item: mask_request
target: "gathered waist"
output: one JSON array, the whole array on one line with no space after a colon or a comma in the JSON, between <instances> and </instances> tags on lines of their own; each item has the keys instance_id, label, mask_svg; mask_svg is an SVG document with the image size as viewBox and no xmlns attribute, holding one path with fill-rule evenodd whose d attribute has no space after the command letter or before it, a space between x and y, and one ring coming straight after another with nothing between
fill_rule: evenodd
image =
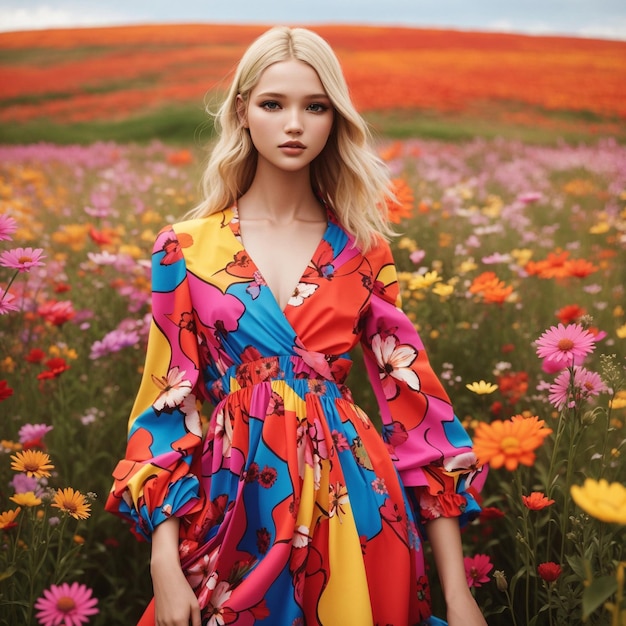
<instances>
[{"instance_id":1,"label":"gathered waist","mask_svg":"<svg viewBox=\"0 0 626 626\"><path fill-rule=\"evenodd\" d=\"M302 354L280 355L260 358L233 365L227 369L220 378L209 383L207 389L210 395L216 400L231 392L234 387L243 388L276 380L282 380L298 387L298 380L312 390L316 389L316 381L322 384L330 382L342 387L353 363L348 355L327 355L302 350Z\"/></svg>"}]
</instances>

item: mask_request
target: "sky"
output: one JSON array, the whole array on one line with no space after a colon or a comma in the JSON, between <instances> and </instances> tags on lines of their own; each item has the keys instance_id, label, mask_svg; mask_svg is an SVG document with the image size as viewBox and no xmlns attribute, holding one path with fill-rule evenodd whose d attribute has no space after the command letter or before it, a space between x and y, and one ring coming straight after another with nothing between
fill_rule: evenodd
<instances>
[{"instance_id":1,"label":"sky","mask_svg":"<svg viewBox=\"0 0 626 626\"><path fill-rule=\"evenodd\" d=\"M331 23L374 24L525 33L537 35L558 34L626 40L626 2L621 0L293 0L51 0L42 2L35 0L0 0L0 31L129 24L202 22L307 25Z\"/></svg>"}]
</instances>

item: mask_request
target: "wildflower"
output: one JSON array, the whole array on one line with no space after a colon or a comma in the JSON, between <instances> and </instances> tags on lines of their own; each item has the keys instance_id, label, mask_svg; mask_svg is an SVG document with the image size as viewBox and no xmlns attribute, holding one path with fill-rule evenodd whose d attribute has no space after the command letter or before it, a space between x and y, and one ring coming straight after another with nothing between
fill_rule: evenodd
<instances>
[{"instance_id":1,"label":"wildflower","mask_svg":"<svg viewBox=\"0 0 626 626\"><path fill-rule=\"evenodd\" d=\"M43 447L43 437L54 428L45 424L33 424L27 423L22 426L18 433L19 442L22 443L24 449L36 447L40 448Z\"/></svg>"},{"instance_id":2,"label":"wildflower","mask_svg":"<svg viewBox=\"0 0 626 626\"><path fill-rule=\"evenodd\" d=\"M117 352L127 347L139 344L139 333L135 330L126 331L121 329L115 329L105 335L101 341L97 341L92 344L90 352L90 359L95 360L112 353Z\"/></svg>"},{"instance_id":3,"label":"wildflower","mask_svg":"<svg viewBox=\"0 0 626 626\"><path fill-rule=\"evenodd\" d=\"M90 515L90 505L87 501L84 495L70 487L63 489L58 489L55 494L51 506L55 507L77 519L87 519Z\"/></svg>"},{"instance_id":4,"label":"wildflower","mask_svg":"<svg viewBox=\"0 0 626 626\"><path fill-rule=\"evenodd\" d=\"M33 491L28 491L30 492L17 493L10 497L10 500L21 506L32 507L39 506L42 502L41 498L37 497Z\"/></svg>"},{"instance_id":5,"label":"wildflower","mask_svg":"<svg viewBox=\"0 0 626 626\"><path fill-rule=\"evenodd\" d=\"M626 324L622 325L616 329L616 335L621 339L625 339L626 337Z\"/></svg>"},{"instance_id":6,"label":"wildflower","mask_svg":"<svg viewBox=\"0 0 626 626\"><path fill-rule=\"evenodd\" d=\"M40 248L34 249L30 247L24 248L19 247L0 253L0 266L16 270L21 273L29 272L34 267L45 265L41 260L43 257L43 249Z\"/></svg>"},{"instance_id":7,"label":"wildflower","mask_svg":"<svg viewBox=\"0 0 626 626\"><path fill-rule=\"evenodd\" d=\"M0 215L0 241L12 239L11 235L17 230L17 223L15 219L7 215L3 214L4 215Z\"/></svg>"},{"instance_id":8,"label":"wildflower","mask_svg":"<svg viewBox=\"0 0 626 626\"><path fill-rule=\"evenodd\" d=\"M606 479L595 480L587 477L582 486L572 485L570 491L572 497L577 505L590 515L600 520L611 523L626 524L626 487L618 482L609 483Z\"/></svg>"},{"instance_id":9,"label":"wildflower","mask_svg":"<svg viewBox=\"0 0 626 626\"><path fill-rule=\"evenodd\" d=\"M71 301L59 301L51 300L44 303L38 307L37 312L45 321L55 326L61 326L65 323L74 318L76 314Z\"/></svg>"},{"instance_id":10,"label":"wildflower","mask_svg":"<svg viewBox=\"0 0 626 626\"><path fill-rule=\"evenodd\" d=\"M432 289L432 293L441 297L446 298L450 296L454 291L454 286L450 284L444 284L440 283L435 285L434 285Z\"/></svg>"},{"instance_id":11,"label":"wildflower","mask_svg":"<svg viewBox=\"0 0 626 626\"><path fill-rule=\"evenodd\" d=\"M39 478L51 476L50 470L55 468L50 462L50 458L48 454L37 450L26 450L11 456L12 461L11 469L20 472L24 472L27 476Z\"/></svg>"},{"instance_id":12,"label":"wildflower","mask_svg":"<svg viewBox=\"0 0 626 626\"><path fill-rule=\"evenodd\" d=\"M558 410L597 395L606 390L606 387L599 374L588 370L582 367L574 366L573 370L565 370L561 372L549 389L549 400Z\"/></svg>"},{"instance_id":13,"label":"wildflower","mask_svg":"<svg viewBox=\"0 0 626 626\"><path fill-rule=\"evenodd\" d=\"M553 499L549 499L541 492L533 492L528 496L522 496L522 500L524 504L528 509L537 511L545 508L551 505L555 502Z\"/></svg>"},{"instance_id":14,"label":"wildflower","mask_svg":"<svg viewBox=\"0 0 626 626\"><path fill-rule=\"evenodd\" d=\"M46 357L46 353L42 350L38 348L32 348L26 356L25 360L30 363L41 363L44 359Z\"/></svg>"},{"instance_id":15,"label":"wildflower","mask_svg":"<svg viewBox=\"0 0 626 626\"><path fill-rule=\"evenodd\" d=\"M537 341L537 353L540 358L547 358L553 361L562 361L568 364L579 364L576 359L581 359L594 350L595 344L593 335L578 324L572 324L565 326L559 323L557 327L552 326L549 330L545 331Z\"/></svg>"},{"instance_id":16,"label":"wildflower","mask_svg":"<svg viewBox=\"0 0 626 626\"><path fill-rule=\"evenodd\" d=\"M65 583L58 585L51 585L49 589L44 590L43 596L37 599L34 606L37 611L36 617L41 626L58 626L62 624L66 626L78 626L89 621L89 617L98 613L97 604L97 599L92 597L92 590L82 584L75 582L71 584Z\"/></svg>"},{"instance_id":17,"label":"wildflower","mask_svg":"<svg viewBox=\"0 0 626 626\"><path fill-rule=\"evenodd\" d=\"M493 565L490 560L489 556L482 554L478 554L473 557L464 557L464 565L467 582L469 587L480 587L484 583L489 582L489 578L488 574L493 567Z\"/></svg>"},{"instance_id":18,"label":"wildflower","mask_svg":"<svg viewBox=\"0 0 626 626\"><path fill-rule=\"evenodd\" d=\"M403 178L395 178L391 180L392 192L394 196L393 200L388 200L386 205L388 218L392 223L400 223L402 219L411 217L414 203L414 195L412 190Z\"/></svg>"},{"instance_id":19,"label":"wildflower","mask_svg":"<svg viewBox=\"0 0 626 626\"><path fill-rule=\"evenodd\" d=\"M546 582L550 583L554 582L558 579L562 572L561 567L557 564L553 562L546 562L538 565L537 570L540 577Z\"/></svg>"},{"instance_id":20,"label":"wildflower","mask_svg":"<svg viewBox=\"0 0 626 626\"><path fill-rule=\"evenodd\" d=\"M497 570L493 572L493 579L495 580L497 589L502 592L506 592L508 589L508 583L505 575L503 571Z\"/></svg>"},{"instance_id":21,"label":"wildflower","mask_svg":"<svg viewBox=\"0 0 626 626\"><path fill-rule=\"evenodd\" d=\"M482 379L478 382L474 382L470 384L466 384L466 388L478 395L486 395L495 392L498 388L498 384L488 383Z\"/></svg>"},{"instance_id":22,"label":"wildflower","mask_svg":"<svg viewBox=\"0 0 626 626\"><path fill-rule=\"evenodd\" d=\"M70 367L62 357L53 357L45 362L46 369L37 376L37 380L43 380L56 378L66 371L70 369Z\"/></svg>"},{"instance_id":23,"label":"wildflower","mask_svg":"<svg viewBox=\"0 0 626 626\"><path fill-rule=\"evenodd\" d=\"M417 290L426 289L434 285L443 279L438 275L437 271L431 271L424 274L417 274L413 275L409 282L408 287L411 290Z\"/></svg>"},{"instance_id":24,"label":"wildflower","mask_svg":"<svg viewBox=\"0 0 626 626\"><path fill-rule=\"evenodd\" d=\"M545 422L535 416L526 418L521 415L517 415L506 421L497 420L490 423L480 422L477 426L474 435L474 451L481 464L489 463L492 468L497 469L503 466L510 471L514 471L520 463L531 467L536 457L534 451L553 430L544 426Z\"/></svg>"},{"instance_id":25,"label":"wildflower","mask_svg":"<svg viewBox=\"0 0 626 626\"><path fill-rule=\"evenodd\" d=\"M576 304L571 304L563 307L556 312L556 316L562 324L566 325L577 321L588 312L583 308Z\"/></svg>"},{"instance_id":26,"label":"wildflower","mask_svg":"<svg viewBox=\"0 0 626 626\"><path fill-rule=\"evenodd\" d=\"M0 288L0 315L6 314L12 311L18 311L19 307L14 302L15 296L4 290L5 289Z\"/></svg>"},{"instance_id":27,"label":"wildflower","mask_svg":"<svg viewBox=\"0 0 626 626\"><path fill-rule=\"evenodd\" d=\"M16 509L0 513L0 530L5 530L5 531L17 526L17 524L15 521L17 517L21 511L21 507L18 506Z\"/></svg>"},{"instance_id":28,"label":"wildflower","mask_svg":"<svg viewBox=\"0 0 626 626\"><path fill-rule=\"evenodd\" d=\"M14 391L8 384L6 380L0 380L0 401L5 400L13 395Z\"/></svg>"}]
</instances>

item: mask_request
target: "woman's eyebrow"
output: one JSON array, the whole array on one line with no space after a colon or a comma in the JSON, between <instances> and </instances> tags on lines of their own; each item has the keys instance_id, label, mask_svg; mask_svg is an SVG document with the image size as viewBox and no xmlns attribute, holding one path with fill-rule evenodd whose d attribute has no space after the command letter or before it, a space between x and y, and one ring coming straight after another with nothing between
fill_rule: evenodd
<instances>
[{"instance_id":1,"label":"woman's eyebrow","mask_svg":"<svg viewBox=\"0 0 626 626\"><path fill-rule=\"evenodd\" d=\"M257 97L262 97L267 98L265 97L278 98L285 98L289 96L286 94L275 92L264 92L257 94ZM326 93L319 93L317 94L312 94L304 96L304 98L309 99L329 99Z\"/></svg>"}]
</instances>

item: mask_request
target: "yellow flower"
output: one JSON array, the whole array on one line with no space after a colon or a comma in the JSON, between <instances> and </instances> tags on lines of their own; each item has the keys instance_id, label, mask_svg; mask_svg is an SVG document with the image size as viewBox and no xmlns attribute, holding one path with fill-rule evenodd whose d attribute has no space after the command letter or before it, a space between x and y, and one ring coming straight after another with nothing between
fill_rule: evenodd
<instances>
[{"instance_id":1,"label":"yellow flower","mask_svg":"<svg viewBox=\"0 0 626 626\"><path fill-rule=\"evenodd\" d=\"M15 371L16 364L15 360L8 356L1 361L0 362L0 371L11 373Z\"/></svg>"},{"instance_id":2,"label":"yellow flower","mask_svg":"<svg viewBox=\"0 0 626 626\"><path fill-rule=\"evenodd\" d=\"M466 384L466 388L478 395L486 395L495 392L498 388L498 384L488 383L482 379L478 382L474 382L470 384Z\"/></svg>"},{"instance_id":3,"label":"yellow flower","mask_svg":"<svg viewBox=\"0 0 626 626\"><path fill-rule=\"evenodd\" d=\"M469 259L462 262L458 268L458 272L463 275L469 273L473 271L479 266L475 263L473 259Z\"/></svg>"},{"instance_id":4,"label":"yellow flower","mask_svg":"<svg viewBox=\"0 0 626 626\"><path fill-rule=\"evenodd\" d=\"M433 293L443 298L449 297L454 291L454 286L449 284L439 283L434 285L432 289Z\"/></svg>"},{"instance_id":5,"label":"yellow flower","mask_svg":"<svg viewBox=\"0 0 626 626\"><path fill-rule=\"evenodd\" d=\"M70 487L63 489L58 489L54 496L51 506L59 509L77 519L87 519L90 515L90 505L87 501L84 495Z\"/></svg>"},{"instance_id":6,"label":"yellow flower","mask_svg":"<svg viewBox=\"0 0 626 626\"><path fill-rule=\"evenodd\" d=\"M610 224L606 221L602 221L590 227L589 232L591 234L604 234L610 230Z\"/></svg>"},{"instance_id":7,"label":"yellow flower","mask_svg":"<svg viewBox=\"0 0 626 626\"><path fill-rule=\"evenodd\" d=\"M7 530L17 525L15 521L21 510L18 506L15 510L11 510L1 513L0 514L0 530Z\"/></svg>"},{"instance_id":8,"label":"yellow flower","mask_svg":"<svg viewBox=\"0 0 626 626\"><path fill-rule=\"evenodd\" d=\"M0 449L4 452L18 451L22 449L22 444L18 442L14 442L10 440L6 440L2 439L4 440L0 440Z\"/></svg>"},{"instance_id":9,"label":"yellow flower","mask_svg":"<svg viewBox=\"0 0 626 626\"><path fill-rule=\"evenodd\" d=\"M577 505L590 515L602 521L615 523L626 524L626 487L617 482L609 483L604 478L597 481L587 477L582 486L572 485L570 491L572 497Z\"/></svg>"},{"instance_id":10,"label":"yellow flower","mask_svg":"<svg viewBox=\"0 0 626 626\"><path fill-rule=\"evenodd\" d=\"M611 409L621 409L626 407L626 390L621 390L616 393L614 397L609 403Z\"/></svg>"},{"instance_id":11,"label":"yellow flower","mask_svg":"<svg viewBox=\"0 0 626 626\"><path fill-rule=\"evenodd\" d=\"M404 236L404 237L400 238L397 244L398 248L407 250L410 252L416 251L418 248L416 242L412 239L408 237Z\"/></svg>"},{"instance_id":12,"label":"yellow flower","mask_svg":"<svg viewBox=\"0 0 626 626\"><path fill-rule=\"evenodd\" d=\"M413 275L409 283L408 288L411 290L415 290L426 289L430 287L436 283L441 281L442 279L435 270L422 275L420 274Z\"/></svg>"},{"instance_id":13,"label":"yellow flower","mask_svg":"<svg viewBox=\"0 0 626 626\"><path fill-rule=\"evenodd\" d=\"M617 327L616 333L619 338L622 339L626 338L626 324L621 325L618 329Z\"/></svg>"},{"instance_id":14,"label":"yellow flower","mask_svg":"<svg viewBox=\"0 0 626 626\"><path fill-rule=\"evenodd\" d=\"M525 266L532 257L534 252L530 249L525 248L523 249L514 249L511 251L511 255L516 261L519 266Z\"/></svg>"},{"instance_id":15,"label":"yellow flower","mask_svg":"<svg viewBox=\"0 0 626 626\"><path fill-rule=\"evenodd\" d=\"M50 470L54 469L54 465L51 464L49 455L38 450L31 449L19 452L10 457L13 461L10 468L19 472L25 472L29 477L42 478L51 476Z\"/></svg>"},{"instance_id":16,"label":"yellow flower","mask_svg":"<svg viewBox=\"0 0 626 626\"><path fill-rule=\"evenodd\" d=\"M28 491L30 492L16 493L14 496L10 497L10 500L21 506L32 507L38 506L42 503L41 499L37 497L33 491Z\"/></svg>"}]
</instances>

